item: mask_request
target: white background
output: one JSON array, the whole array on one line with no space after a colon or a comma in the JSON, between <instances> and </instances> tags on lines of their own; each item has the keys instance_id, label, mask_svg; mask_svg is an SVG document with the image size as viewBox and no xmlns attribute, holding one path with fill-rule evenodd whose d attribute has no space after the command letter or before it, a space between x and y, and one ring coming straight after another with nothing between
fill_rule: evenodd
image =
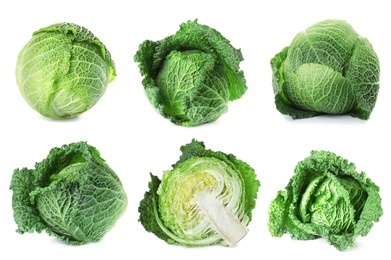
<instances>
[{"instance_id":1,"label":"white background","mask_svg":"<svg viewBox=\"0 0 391 260\"><path fill-rule=\"evenodd\" d=\"M391 96L389 38L390 15L384 1L213 1L209 0L187 1L73 1L13 1L1 1L0 8L1 40L0 73L1 78L0 95L1 126L0 143L0 259L31 259L115 259L120 256L126 259L141 258L200 259L223 258L238 259L259 258L292 259L305 258L328 259L369 259L376 255L389 260L390 211L390 100ZM159 176L176 162L180 154L179 147L189 142L194 138L204 142L208 148L234 154L251 165L256 171L261 186L248 235L233 248L218 246L191 249L167 244L150 233L146 232L138 221L138 205L148 187L149 171ZM111 167L121 178L129 200L127 211L112 230L98 243L76 246L64 245L46 234L18 234L12 217L10 182L14 168L33 167L34 163L45 158L52 147L84 140L98 148ZM363 36L370 40L380 59L381 67L381 85L376 106L369 120L364 121L346 116L331 117L327 116L295 121L275 110L271 79L270 59L293 39L296 33L323 19L345 19ZM144 94L138 67L132 59L139 45L144 39L159 40L176 32L180 24L197 18L200 24L206 24L218 30L237 48L241 49L245 60L240 64L248 82L248 91L242 98L229 104L229 110L217 122L194 128L184 128L172 124L154 111ZM359 171L365 171L370 178L380 186L383 200L384 215L367 236L358 238L355 247L341 253L322 239L311 241L293 241L287 234L280 238L272 238L267 229L267 208L279 189L283 189L292 175L296 163L309 155L310 150L329 150L355 163ZM21 96L15 81L15 66L18 53L30 39L32 32L48 25L64 21L76 23L90 29L108 48L116 64L118 76L109 86L105 94L98 104L77 119L60 121L46 119L30 108Z\"/></svg>"}]
</instances>

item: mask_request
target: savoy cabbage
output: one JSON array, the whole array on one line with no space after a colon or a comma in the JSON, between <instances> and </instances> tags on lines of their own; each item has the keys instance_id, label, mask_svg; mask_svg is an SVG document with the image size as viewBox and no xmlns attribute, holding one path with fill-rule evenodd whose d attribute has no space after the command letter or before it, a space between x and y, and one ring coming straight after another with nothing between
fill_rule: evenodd
<instances>
[{"instance_id":1,"label":"savoy cabbage","mask_svg":"<svg viewBox=\"0 0 391 260\"><path fill-rule=\"evenodd\" d=\"M189 127L203 124L217 120L220 116L228 110L228 102L238 99L246 92L247 88L243 72L239 69L239 64L243 59L241 51L233 47L227 39L214 29L208 26L199 24L195 21L191 21L181 24L180 30L160 41L145 40L140 46L133 59L139 63L140 74L145 77L142 82L148 99L155 109L163 116L176 124Z\"/></svg>"},{"instance_id":2,"label":"savoy cabbage","mask_svg":"<svg viewBox=\"0 0 391 260\"><path fill-rule=\"evenodd\" d=\"M271 203L269 209L269 220L268 225L270 233L274 236L280 237L285 233L291 234L292 239L307 240L323 237L339 250L343 251L352 247L356 238L360 236L366 236L373 226L373 222L377 222L383 213L379 191L379 187L367 177L364 172L357 172L354 164L331 152L325 151L312 151L311 155L298 163L293 175L285 189L278 192L277 196Z\"/></svg>"},{"instance_id":3,"label":"savoy cabbage","mask_svg":"<svg viewBox=\"0 0 391 260\"><path fill-rule=\"evenodd\" d=\"M21 94L29 105L45 117L60 119L76 117L89 109L97 103L103 95L108 85L116 76L115 65L108 50L99 39L84 27L71 23L57 23L34 32L31 39L20 52L17 59L16 74L16 80Z\"/></svg>"},{"instance_id":4,"label":"savoy cabbage","mask_svg":"<svg viewBox=\"0 0 391 260\"><path fill-rule=\"evenodd\" d=\"M10 187L13 193L12 198L12 205L14 213L14 219L18 227L17 232L22 234L26 232L41 232L45 230L48 234L57 238L67 244L77 245L99 241L115 224L125 211L127 207L127 197L119 178L115 173L101 157L98 150L84 142L79 142L52 149L46 159L36 164L34 169L23 168L14 170Z\"/></svg>"},{"instance_id":5,"label":"savoy cabbage","mask_svg":"<svg viewBox=\"0 0 391 260\"><path fill-rule=\"evenodd\" d=\"M295 36L289 47L286 47L271 60L271 64L273 72L273 86L276 108L282 113L290 116L295 119L307 118L323 114L347 114L362 119L368 119L375 105L379 90L380 70L379 60L370 42L356 33L354 29L344 20L326 20L315 24Z\"/></svg>"},{"instance_id":6,"label":"savoy cabbage","mask_svg":"<svg viewBox=\"0 0 391 260\"><path fill-rule=\"evenodd\" d=\"M231 154L227 155L221 152L216 152L206 149L203 142L194 140L190 143L181 147L182 154L178 162L173 165L173 169L164 172L161 181L157 176L151 175L151 180L149 184L149 191L145 193L144 199L140 203L139 209L140 215L139 220L146 230L153 233L158 237L170 244L177 244L189 247L206 246L219 243L226 246L233 246L248 233L247 227L252 218L252 211L255 207L255 201L260 184L253 169L246 163L238 159Z\"/></svg>"}]
</instances>

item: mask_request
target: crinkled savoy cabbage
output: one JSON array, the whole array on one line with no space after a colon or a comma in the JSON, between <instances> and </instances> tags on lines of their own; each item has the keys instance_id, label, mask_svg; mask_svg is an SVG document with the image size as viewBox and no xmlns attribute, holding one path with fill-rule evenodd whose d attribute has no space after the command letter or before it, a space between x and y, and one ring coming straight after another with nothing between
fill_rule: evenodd
<instances>
[{"instance_id":1,"label":"crinkled savoy cabbage","mask_svg":"<svg viewBox=\"0 0 391 260\"><path fill-rule=\"evenodd\" d=\"M147 231L153 233L158 237L170 244L177 244L190 247L206 246L219 243L223 245L233 246L248 233L247 226L252 218L252 211L255 207L255 201L260 184L253 169L247 164L231 154L227 155L221 152L206 150L203 142L193 141L189 144L181 147L182 154L178 162L174 164L172 170L164 172L162 180L151 174L151 181L149 185L149 191L145 193L145 197L140 203L139 209L140 215L139 220Z\"/></svg>"},{"instance_id":2,"label":"crinkled savoy cabbage","mask_svg":"<svg viewBox=\"0 0 391 260\"><path fill-rule=\"evenodd\" d=\"M103 95L108 85L116 76L115 66L110 54L102 42L87 29L73 23L59 23L41 29L33 33L32 39L26 44L18 56L16 70L16 80L22 95L29 105L45 117L59 119L75 117L93 107Z\"/></svg>"},{"instance_id":3,"label":"crinkled savoy cabbage","mask_svg":"<svg viewBox=\"0 0 391 260\"><path fill-rule=\"evenodd\" d=\"M292 239L305 240L315 239L321 237L325 238L339 250L343 251L352 247L356 238L360 236L366 236L373 226L373 222L377 222L383 213L379 191L379 187L368 178L364 172L358 173L354 164L333 153L324 151L313 151L309 157L298 163L295 169L295 173L284 190L279 191L276 198L271 203L269 209L269 218L268 227L272 235L279 237L286 233L291 234Z\"/></svg>"},{"instance_id":4,"label":"crinkled savoy cabbage","mask_svg":"<svg viewBox=\"0 0 391 260\"><path fill-rule=\"evenodd\" d=\"M18 227L17 232L21 233L28 232L41 232L45 230L48 234L57 238L65 243L78 245L98 241L114 226L116 222L125 211L127 206L127 197L119 178L101 157L98 150L84 142L79 142L52 149L46 159L36 164L34 169L21 168L14 171L10 188L13 192L12 199L12 205L14 212L14 219Z\"/></svg>"},{"instance_id":5,"label":"crinkled savoy cabbage","mask_svg":"<svg viewBox=\"0 0 391 260\"><path fill-rule=\"evenodd\" d=\"M379 90L380 70L379 60L372 46L368 40L359 36L347 22L340 20L327 20L315 24L296 35L290 46L286 47L271 60L271 64L273 72L273 85L276 107L282 113L290 116L295 119L306 118L324 114L347 114L362 119L368 119L375 105Z\"/></svg>"},{"instance_id":6,"label":"crinkled savoy cabbage","mask_svg":"<svg viewBox=\"0 0 391 260\"><path fill-rule=\"evenodd\" d=\"M243 72L239 69L239 64L243 59L241 51L233 47L228 40L217 31L205 25L201 25L194 21L181 24L179 32L157 42L146 40L140 46L133 60L139 62L140 74L145 77L142 82L147 96L150 102L159 113L176 124L189 127L215 121L228 109L228 102L238 99L246 92L247 88Z\"/></svg>"}]
</instances>

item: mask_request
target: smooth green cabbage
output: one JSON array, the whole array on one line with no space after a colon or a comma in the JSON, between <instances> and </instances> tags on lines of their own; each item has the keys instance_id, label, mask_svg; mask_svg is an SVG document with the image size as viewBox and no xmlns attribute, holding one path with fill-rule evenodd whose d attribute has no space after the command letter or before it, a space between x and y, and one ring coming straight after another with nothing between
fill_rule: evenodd
<instances>
[{"instance_id":1,"label":"smooth green cabbage","mask_svg":"<svg viewBox=\"0 0 391 260\"><path fill-rule=\"evenodd\" d=\"M41 29L33 33L32 39L27 43L18 55L16 70L16 80L21 94L30 106L45 117L59 119L76 117L94 106L103 95L108 85L116 76L115 65L106 47L87 29L73 23L59 23Z\"/></svg>"},{"instance_id":2,"label":"smooth green cabbage","mask_svg":"<svg viewBox=\"0 0 391 260\"><path fill-rule=\"evenodd\" d=\"M375 105L379 90L380 70L379 60L370 42L356 33L352 27L346 22L341 20L327 20L315 24L295 36L290 46L286 47L271 60L271 64L273 72L273 86L276 108L283 114L288 115L295 119L306 118L324 114L347 114L362 119L368 119Z\"/></svg>"},{"instance_id":3,"label":"smooth green cabbage","mask_svg":"<svg viewBox=\"0 0 391 260\"><path fill-rule=\"evenodd\" d=\"M281 237L285 233L291 234L292 239L305 240L315 239L321 237L325 238L339 250L343 251L352 247L356 238L360 236L366 236L373 226L373 222L377 222L383 213L379 191L379 187L368 178L364 172L358 173L354 164L333 153L324 151L313 151L309 157L298 163L295 169L295 173L284 190L279 191L276 198L271 203L269 209L269 220L268 224L269 230L273 236Z\"/></svg>"},{"instance_id":4,"label":"smooth green cabbage","mask_svg":"<svg viewBox=\"0 0 391 260\"><path fill-rule=\"evenodd\" d=\"M101 157L98 150L84 142L79 142L52 149L46 159L36 164L34 169L16 169L13 174L10 188L13 192L12 199L12 205L14 213L14 219L18 227L17 232L22 234L26 232L41 232L45 230L48 234L57 238L67 244L78 245L98 241L110 230L125 211L127 206L127 197L119 178Z\"/></svg>"},{"instance_id":5,"label":"smooth green cabbage","mask_svg":"<svg viewBox=\"0 0 391 260\"><path fill-rule=\"evenodd\" d=\"M221 152L206 150L203 143L194 140L181 148L182 154L179 161L173 165L173 169L163 173L162 180L151 174L151 181L149 185L149 191L145 193L144 199L140 203L139 209L140 215L139 220L147 231L152 233L170 244L177 244L189 247L205 246L219 243L229 246L233 246L248 233L247 227L252 218L252 211L255 207L255 201L260 184L253 169L246 163L235 158L232 154L228 155Z\"/></svg>"},{"instance_id":6,"label":"smooth green cabbage","mask_svg":"<svg viewBox=\"0 0 391 260\"><path fill-rule=\"evenodd\" d=\"M194 21L181 24L180 29L175 34L156 42L147 40L142 43L134 57L135 62L139 62L140 74L145 77L142 82L148 99L155 109L164 117L176 124L189 127L203 124L217 120L220 116L228 110L228 102L238 99L246 92L247 88L243 72L239 69L239 64L243 59L241 51L233 47L228 40L217 31L205 25L201 25Z\"/></svg>"}]
</instances>

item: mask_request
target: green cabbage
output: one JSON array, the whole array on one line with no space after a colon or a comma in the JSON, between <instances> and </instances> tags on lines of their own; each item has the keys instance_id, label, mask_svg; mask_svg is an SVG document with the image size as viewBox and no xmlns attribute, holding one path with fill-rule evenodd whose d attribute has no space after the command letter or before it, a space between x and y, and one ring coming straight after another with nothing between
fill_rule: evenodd
<instances>
[{"instance_id":1,"label":"green cabbage","mask_svg":"<svg viewBox=\"0 0 391 260\"><path fill-rule=\"evenodd\" d=\"M119 178L101 157L97 149L84 142L78 142L51 149L48 157L41 162L35 164L35 169L24 168L15 170L13 174L10 188L13 192L12 199L12 205L14 213L14 219L18 227L17 232L22 234L26 232L41 232L45 230L48 234L57 238L67 244L84 244L90 242L97 242L114 226L116 222L125 211L127 206L127 197Z\"/></svg>"},{"instance_id":2,"label":"green cabbage","mask_svg":"<svg viewBox=\"0 0 391 260\"><path fill-rule=\"evenodd\" d=\"M268 227L272 235L279 237L286 233L291 234L292 239L307 240L323 237L339 250L343 251L352 247L356 238L360 236L366 236L373 226L373 222L377 222L383 213L379 191L379 187L368 178L364 172L358 173L354 164L333 153L324 151L313 151L309 157L298 163L295 169L295 173L284 190L279 191L276 198L271 203L269 209L269 218Z\"/></svg>"},{"instance_id":3,"label":"green cabbage","mask_svg":"<svg viewBox=\"0 0 391 260\"><path fill-rule=\"evenodd\" d=\"M295 119L306 118L324 114L347 114L362 119L368 119L375 105L379 90L380 70L379 60L372 46L368 40L359 36L349 24L341 20L327 20L315 24L295 36L290 46L286 47L271 60L271 64L273 72L273 85L276 108L282 113L290 116Z\"/></svg>"},{"instance_id":4,"label":"green cabbage","mask_svg":"<svg viewBox=\"0 0 391 260\"><path fill-rule=\"evenodd\" d=\"M228 102L238 99L246 92L247 88L243 72L239 69L239 64L243 59L241 51L232 47L229 41L217 31L205 25L201 25L194 21L190 21L181 25L177 33L157 42L146 40L140 45L134 59L139 65L141 75L145 76L142 82L148 99L155 109L163 116L176 124L189 127L203 124L217 120L220 116L228 110Z\"/></svg>"},{"instance_id":5,"label":"green cabbage","mask_svg":"<svg viewBox=\"0 0 391 260\"><path fill-rule=\"evenodd\" d=\"M139 209L140 215L139 220L147 231L153 233L158 237L170 244L177 244L189 247L205 246L219 243L229 246L233 246L248 233L247 226L252 218L252 211L255 207L255 201L260 184L256 177L254 170L246 163L235 158L232 154L228 155L221 152L206 150L203 143L195 140L182 147L182 154L178 162L174 164L172 170L164 172L162 180L151 174L151 181L149 185L149 191L145 193L144 199L140 203Z\"/></svg>"},{"instance_id":6,"label":"green cabbage","mask_svg":"<svg viewBox=\"0 0 391 260\"><path fill-rule=\"evenodd\" d=\"M94 106L103 95L108 85L116 76L115 65L106 47L87 29L73 23L59 23L41 29L33 33L32 39L27 43L18 55L16 70L16 80L21 94L30 106L44 116L57 119L76 117Z\"/></svg>"}]
</instances>

